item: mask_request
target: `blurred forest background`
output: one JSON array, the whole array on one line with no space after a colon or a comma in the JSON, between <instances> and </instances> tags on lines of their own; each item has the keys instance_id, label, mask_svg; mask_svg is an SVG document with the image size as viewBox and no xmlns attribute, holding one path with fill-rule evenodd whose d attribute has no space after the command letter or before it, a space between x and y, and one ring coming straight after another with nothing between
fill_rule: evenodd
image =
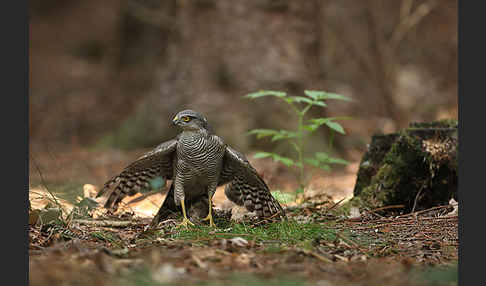
<instances>
[{"instance_id":1,"label":"blurred forest background","mask_svg":"<svg viewBox=\"0 0 486 286\"><path fill-rule=\"evenodd\" d=\"M294 116L284 103L268 98L251 101L242 97L247 94L262 89L285 91L293 95L303 95L304 89L328 91L352 97L354 102L329 101L328 108L310 110L313 117L352 116L352 120L341 121L348 135L336 137L336 150L343 158L363 154L372 134L396 131L413 122L457 117L458 91L458 24L456 0L300 0L143 0L89 0L77 1L55 0L30 0L30 96L29 100L30 162L31 185L37 182L51 183L60 176L73 181L72 188L80 189L83 183L101 184L140 154L139 150L152 147L176 135L178 131L170 125L170 119L180 110L190 108L205 114L215 130L228 143L247 154L256 150L271 151L280 146L244 134L254 128L290 129ZM308 145L315 149L324 148L326 135L325 129Z\"/></svg>"}]
</instances>

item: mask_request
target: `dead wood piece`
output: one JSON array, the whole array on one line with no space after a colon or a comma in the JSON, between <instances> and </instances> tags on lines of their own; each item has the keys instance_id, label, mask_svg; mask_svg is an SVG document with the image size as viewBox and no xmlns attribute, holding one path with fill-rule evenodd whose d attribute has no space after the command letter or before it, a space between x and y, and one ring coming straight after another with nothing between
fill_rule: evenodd
<instances>
[{"instance_id":1,"label":"dead wood piece","mask_svg":"<svg viewBox=\"0 0 486 286\"><path fill-rule=\"evenodd\" d=\"M141 224L140 222L126 221L120 221L100 220L89 220L77 219L72 221L74 222L72 223L77 223L92 226L107 227L125 227L136 226Z\"/></svg>"}]
</instances>

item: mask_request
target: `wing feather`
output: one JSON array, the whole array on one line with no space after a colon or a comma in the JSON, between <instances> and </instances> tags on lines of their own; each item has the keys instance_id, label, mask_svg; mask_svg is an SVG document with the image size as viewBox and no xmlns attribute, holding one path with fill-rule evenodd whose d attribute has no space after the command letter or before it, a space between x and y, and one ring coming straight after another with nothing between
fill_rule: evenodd
<instances>
[{"instance_id":1,"label":"wing feather","mask_svg":"<svg viewBox=\"0 0 486 286\"><path fill-rule=\"evenodd\" d=\"M273 216L280 212L280 217L285 217L284 210L278 202L272 195L267 185L246 158L245 156L227 145L223 159L223 166L218 185L228 184L225 189L225 195L232 201L239 205L243 205L250 211L255 211L259 217L266 217Z\"/></svg>"},{"instance_id":2,"label":"wing feather","mask_svg":"<svg viewBox=\"0 0 486 286\"><path fill-rule=\"evenodd\" d=\"M97 196L98 197L102 196L110 190L113 189L108 198L105 204L105 208L112 208L116 209L118 205L124 197L134 195L141 190L150 188L150 180L158 176L161 176L165 179L172 179L173 173L173 161L176 156L177 140L175 139L163 143L140 157L135 161L129 165L119 174L114 177L104 184L104 186L100 191Z\"/></svg>"}]
</instances>

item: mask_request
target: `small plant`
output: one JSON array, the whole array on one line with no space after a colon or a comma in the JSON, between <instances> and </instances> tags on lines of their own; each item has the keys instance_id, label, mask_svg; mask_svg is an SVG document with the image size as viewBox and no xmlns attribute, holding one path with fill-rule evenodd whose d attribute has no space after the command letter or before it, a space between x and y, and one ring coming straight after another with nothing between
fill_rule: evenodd
<instances>
[{"instance_id":1,"label":"small plant","mask_svg":"<svg viewBox=\"0 0 486 286\"><path fill-rule=\"evenodd\" d=\"M292 146L296 153L296 158L289 158L273 152L259 152L254 155L254 158L265 158L270 157L275 161L280 162L289 167L297 167L299 172L298 176L299 188L296 193L302 193L306 184L306 175L304 166L307 164L328 171L332 170L330 164L349 164L343 159L331 157L327 152L317 152L311 157L304 157L307 152L304 139L316 131L319 127L324 126L328 127L331 131L331 135L329 139L329 150L331 150L335 131L341 134L346 134L343 128L336 120L349 119L349 117L338 117L316 118L305 119L306 113L313 107L327 107L326 100L330 99L350 101L350 98L337 94L320 91L304 90L306 97L300 96L288 96L285 92L265 90L260 91L248 94L245 97L253 100L265 96L272 96L283 100L291 107L298 117L297 128L293 130L253 129L247 134L256 135L257 139L271 136L271 142L285 140Z\"/></svg>"}]
</instances>

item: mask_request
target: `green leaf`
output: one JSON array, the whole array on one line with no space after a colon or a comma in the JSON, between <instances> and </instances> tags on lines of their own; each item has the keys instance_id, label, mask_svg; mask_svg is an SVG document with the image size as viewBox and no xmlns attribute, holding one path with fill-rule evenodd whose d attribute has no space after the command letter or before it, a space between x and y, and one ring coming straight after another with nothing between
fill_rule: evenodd
<instances>
[{"instance_id":1,"label":"green leaf","mask_svg":"<svg viewBox=\"0 0 486 286\"><path fill-rule=\"evenodd\" d=\"M346 117L342 116L344 117L338 117L318 118L313 118L308 121L309 123L309 125L315 125L319 126L325 124L327 125L332 129L343 134L344 130L340 124L333 121L336 120L340 120L353 119L350 117ZM331 126L330 127L328 123L331 122L333 123L330 123ZM333 128L336 127L337 129ZM339 127L336 126L339 125Z\"/></svg>"},{"instance_id":2,"label":"green leaf","mask_svg":"<svg viewBox=\"0 0 486 286\"><path fill-rule=\"evenodd\" d=\"M294 162L294 165L300 168L302 168L302 164L299 162Z\"/></svg>"},{"instance_id":3,"label":"green leaf","mask_svg":"<svg viewBox=\"0 0 486 286\"><path fill-rule=\"evenodd\" d=\"M327 104L323 103L325 102L319 101L313 101L313 105L319 105L317 106L327 107Z\"/></svg>"},{"instance_id":4,"label":"green leaf","mask_svg":"<svg viewBox=\"0 0 486 286\"><path fill-rule=\"evenodd\" d=\"M318 160L314 158L304 158L304 161L310 165L317 167L319 167L320 163L319 160Z\"/></svg>"},{"instance_id":5,"label":"green leaf","mask_svg":"<svg viewBox=\"0 0 486 286\"><path fill-rule=\"evenodd\" d=\"M272 142L275 141L285 139L297 138L298 137L298 133L291 131L285 130L281 130L273 136L271 140Z\"/></svg>"},{"instance_id":6,"label":"green leaf","mask_svg":"<svg viewBox=\"0 0 486 286\"><path fill-rule=\"evenodd\" d=\"M279 133L279 131L270 129L253 129L248 132L247 135L251 135L256 134L258 139L268 136L274 135Z\"/></svg>"},{"instance_id":7,"label":"green leaf","mask_svg":"<svg viewBox=\"0 0 486 286\"><path fill-rule=\"evenodd\" d=\"M323 99L333 99L347 101L352 101L353 99L349 97L333 93L326 93Z\"/></svg>"},{"instance_id":8,"label":"green leaf","mask_svg":"<svg viewBox=\"0 0 486 286\"><path fill-rule=\"evenodd\" d=\"M346 96L340 95L335 93L331 93L322 91L309 90L305 90L304 93L315 100L321 100L332 99L348 101L352 101L352 99Z\"/></svg>"},{"instance_id":9,"label":"green leaf","mask_svg":"<svg viewBox=\"0 0 486 286\"><path fill-rule=\"evenodd\" d=\"M312 118L314 119L310 119L309 122L313 125L322 125L326 123L328 121L332 119L328 118Z\"/></svg>"},{"instance_id":10,"label":"green leaf","mask_svg":"<svg viewBox=\"0 0 486 286\"><path fill-rule=\"evenodd\" d=\"M278 155L279 154L272 153L272 156L273 160L277 162L281 162L288 167L294 165L294 161L292 159Z\"/></svg>"},{"instance_id":11,"label":"green leaf","mask_svg":"<svg viewBox=\"0 0 486 286\"><path fill-rule=\"evenodd\" d=\"M292 98L288 97L283 97L285 98L281 98L289 104L292 104L294 101Z\"/></svg>"},{"instance_id":12,"label":"green leaf","mask_svg":"<svg viewBox=\"0 0 486 286\"><path fill-rule=\"evenodd\" d=\"M336 117L329 117L326 119L332 120L330 121L341 120L346 120L353 119L353 117L347 116L340 116Z\"/></svg>"},{"instance_id":13,"label":"green leaf","mask_svg":"<svg viewBox=\"0 0 486 286\"><path fill-rule=\"evenodd\" d=\"M293 160L289 158L281 156L275 153L263 152L256 152L258 153L254 154L253 158L257 159L271 157L274 161L283 163L284 164L288 167L289 167L295 164Z\"/></svg>"},{"instance_id":14,"label":"green leaf","mask_svg":"<svg viewBox=\"0 0 486 286\"><path fill-rule=\"evenodd\" d=\"M324 170L326 171L330 171L331 169L331 167L330 166L326 164L321 164L323 165L319 165L319 168Z\"/></svg>"},{"instance_id":15,"label":"green leaf","mask_svg":"<svg viewBox=\"0 0 486 286\"><path fill-rule=\"evenodd\" d=\"M275 91L269 90L259 90L261 91L251 93L244 96L247 98L252 99L253 99L265 96L273 96L282 98L286 97L286 93L284 92Z\"/></svg>"},{"instance_id":16,"label":"green leaf","mask_svg":"<svg viewBox=\"0 0 486 286\"><path fill-rule=\"evenodd\" d=\"M312 132L316 130L319 126L320 125L314 124L307 124L309 125L304 125L301 127L305 130Z\"/></svg>"},{"instance_id":17,"label":"green leaf","mask_svg":"<svg viewBox=\"0 0 486 286\"><path fill-rule=\"evenodd\" d=\"M343 128L339 123L332 121L326 121L325 124L330 128L342 134L346 134Z\"/></svg>"},{"instance_id":18,"label":"green leaf","mask_svg":"<svg viewBox=\"0 0 486 286\"><path fill-rule=\"evenodd\" d=\"M322 91L306 90L303 92L309 97L315 100L320 100L325 94L326 93Z\"/></svg>"},{"instance_id":19,"label":"green leaf","mask_svg":"<svg viewBox=\"0 0 486 286\"><path fill-rule=\"evenodd\" d=\"M328 154L323 152L317 152L315 153L315 157L318 161L322 162L326 162L327 163L329 159L330 158Z\"/></svg>"},{"instance_id":20,"label":"green leaf","mask_svg":"<svg viewBox=\"0 0 486 286\"><path fill-rule=\"evenodd\" d=\"M254 154L253 158L257 159L269 157L273 154L266 152L256 152L258 153Z\"/></svg>"},{"instance_id":21,"label":"green leaf","mask_svg":"<svg viewBox=\"0 0 486 286\"><path fill-rule=\"evenodd\" d=\"M330 157L329 159L329 163L333 164L337 164L348 165L349 163L349 162L343 159L338 158L334 158Z\"/></svg>"},{"instance_id":22,"label":"green leaf","mask_svg":"<svg viewBox=\"0 0 486 286\"><path fill-rule=\"evenodd\" d=\"M346 165L350 163L346 161L346 160L338 158L330 157L327 153L321 152L316 152L315 154L315 158L320 162L326 164L341 164Z\"/></svg>"},{"instance_id":23,"label":"green leaf","mask_svg":"<svg viewBox=\"0 0 486 286\"><path fill-rule=\"evenodd\" d=\"M302 102L310 104L314 104L314 101L308 98L300 96L292 96L288 98L292 99L295 102L302 103Z\"/></svg>"}]
</instances>

